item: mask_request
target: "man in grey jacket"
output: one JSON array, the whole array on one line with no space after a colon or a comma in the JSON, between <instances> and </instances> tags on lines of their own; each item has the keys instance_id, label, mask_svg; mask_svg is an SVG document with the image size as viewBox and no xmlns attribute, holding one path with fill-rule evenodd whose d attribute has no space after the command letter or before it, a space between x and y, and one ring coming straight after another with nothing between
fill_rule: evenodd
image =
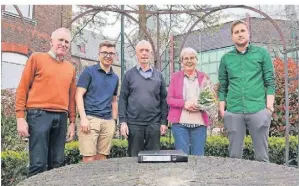
<instances>
[{"instance_id":1,"label":"man in grey jacket","mask_svg":"<svg viewBox=\"0 0 299 186\"><path fill-rule=\"evenodd\" d=\"M136 46L136 53L139 64L126 72L122 81L121 90L119 100L119 121L121 125L121 134L128 139L128 155L131 157L137 156L139 151L146 150L160 150L160 136L165 134L167 130L167 105L166 101L167 93L165 83L161 72L151 67L150 62L152 55L152 49L151 45L148 41L142 40Z\"/></svg>"}]
</instances>

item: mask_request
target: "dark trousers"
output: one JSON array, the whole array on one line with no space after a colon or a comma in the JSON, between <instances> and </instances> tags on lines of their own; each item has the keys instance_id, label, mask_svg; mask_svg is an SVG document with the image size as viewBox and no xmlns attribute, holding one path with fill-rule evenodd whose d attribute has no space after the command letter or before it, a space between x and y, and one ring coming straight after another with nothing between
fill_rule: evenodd
<instances>
[{"instance_id":1,"label":"dark trousers","mask_svg":"<svg viewBox=\"0 0 299 186\"><path fill-rule=\"evenodd\" d=\"M144 150L160 150L160 124L151 124L146 126L142 125L132 125L128 124L129 131L128 142L128 153L129 157L134 157L138 156L138 152Z\"/></svg>"},{"instance_id":2,"label":"dark trousers","mask_svg":"<svg viewBox=\"0 0 299 186\"><path fill-rule=\"evenodd\" d=\"M67 127L67 113L59 112L50 112L42 110L27 110L27 120L29 127L29 168L28 177L35 175L44 171L63 166L64 164L64 153L66 137Z\"/></svg>"}]
</instances>

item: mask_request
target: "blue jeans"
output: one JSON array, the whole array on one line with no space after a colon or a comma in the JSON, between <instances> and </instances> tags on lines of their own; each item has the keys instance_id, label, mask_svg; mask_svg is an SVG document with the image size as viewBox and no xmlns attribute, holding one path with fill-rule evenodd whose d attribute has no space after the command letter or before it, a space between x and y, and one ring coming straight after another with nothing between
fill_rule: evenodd
<instances>
[{"instance_id":1,"label":"blue jeans","mask_svg":"<svg viewBox=\"0 0 299 186\"><path fill-rule=\"evenodd\" d=\"M67 128L67 113L61 112L50 112L38 109L33 110L27 110L27 120L29 127L29 168L28 177L32 176L47 170L60 167L64 165L64 153L66 136Z\"/></svg>"},{"instance_id":2,"label":"blue jeans","mask_svg":"<svg viewBox=\"0 0 299 186\"><path fill-rule=\"evenodd\" d=\"M203 156L204 154L204 150L206 142L207 131L207 127L202 125L198 127L194 128L189 128L178 123L176 123L172 125L172 129L174 137L175 143L175 149L177 150L181 149L184 152L189 155L194 155Z\"/></svg>"}]
</instances>

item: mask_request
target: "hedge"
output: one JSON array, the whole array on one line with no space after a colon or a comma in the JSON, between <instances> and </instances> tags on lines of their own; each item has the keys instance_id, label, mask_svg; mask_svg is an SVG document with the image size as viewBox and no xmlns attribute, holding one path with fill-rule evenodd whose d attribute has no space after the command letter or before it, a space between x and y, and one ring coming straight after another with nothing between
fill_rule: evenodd
<instances>
[{"instance_id":1,"label":"hedge","mask_svg":"<svg viewBox=\"0 0 299 186\"><path fill-rule=\"evenodd\" d=\"M1 185L9 186L10 185L15 185L26 178L28 159L28 153L26 152L6 151L2 152L1 153Z\"/></svg>"},{"instance_id":2,"label":"hedge","mask_svg":"<svg viewBox=\"0 0 299 186\"><path fill-rule=\"evenodd\" d=\"M28 162L28 153L26 152L5 151L1 153L1 162L2 166L1 179L3 185L14 185L26 178L26 174ZM217 136L209 136L207 139L205 154L207 156L211 156L228 157L228 149L229 143L227 137ZM285 139L280 137L269 137L269 154L270 162L278 164L284 164ZM72 164L79 163L82 157L80 156L77 141L73 141L73 142L66 144L65 153L66 156L65 161L66 164ZM113 139L113 146L112 146L110 158L124 157L127 156L127 141L125 140ZM254 154L252 142L250 137L246 137L245 142L243 158L246 159L254 160ZM294 136L290 136L290 159L295 159L297 155L298 138ZM161 149L174 149L174 138L165 137L161 137Z\"/></svg>"}]
</instances>

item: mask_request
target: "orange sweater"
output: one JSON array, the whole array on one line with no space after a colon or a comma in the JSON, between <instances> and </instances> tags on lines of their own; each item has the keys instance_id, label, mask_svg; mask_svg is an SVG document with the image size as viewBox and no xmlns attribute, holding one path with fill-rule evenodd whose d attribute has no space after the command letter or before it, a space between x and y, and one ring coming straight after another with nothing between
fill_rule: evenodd
<instances>
[{"instance_id":1,"label":"orange sweater","mask_svg":"<svg viewBox=\"0 0 299 186\"><path fill-rule=\"evenodd\" d=\"M69 114L70 122L74 122L76 114L75 96L76 86L75 77L76 75L74 66L70 62L66 61L58 61L54 59L47 53L35 53L30 56L27 62L25 67L18 87L16 93L16 114L17 118L25 118L25 109L40 109L58 112L68 112Z\"/></svg>"}]
</instances>

